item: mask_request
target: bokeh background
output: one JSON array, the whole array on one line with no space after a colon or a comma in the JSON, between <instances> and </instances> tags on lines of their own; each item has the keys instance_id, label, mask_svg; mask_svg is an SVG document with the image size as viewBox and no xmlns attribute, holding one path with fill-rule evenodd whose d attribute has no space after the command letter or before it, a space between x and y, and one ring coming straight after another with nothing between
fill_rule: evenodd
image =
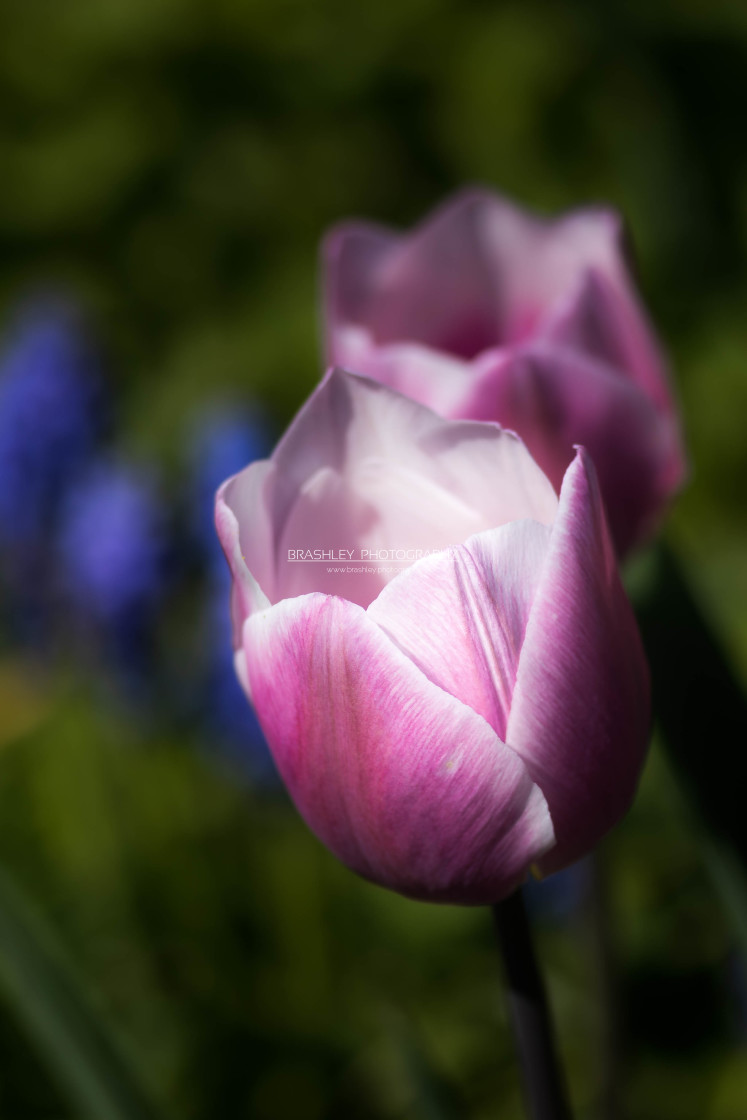
<instances>
[{"instance_id":1,"label":"bokeh background","mask_svg":"<svg viewBox=\"0 0 747 1120\"><path fill-rule=\"evenodd\" d=\"M642 290L669 351L684 412L693 474L666 527L702 608L744 680L747 669L747 144L747 6L727 0L521 0L358 0L1 0L0 22L0 863L29 898L130 1066L165 1118L281 1120L512 1120L522 1109L488 914L414 904L354 879L306 832L280 789L258 730L231 677L225 572L211 535L212 493L219 480L269 449L320 375L317 272L318 238L329 224L354 214L405 227L463 182L484 182L545 213L603 199L621 208L630 225ZM690 806L656 742L634 810L604 846L599 866L586 863L530 892L577 1115L590 1120L743 1120L747 1112L747 968ZM9 986L0 1002L0 1114L16 1120L65 1120L79 1116Z\"/></svg>"}]
</instances>

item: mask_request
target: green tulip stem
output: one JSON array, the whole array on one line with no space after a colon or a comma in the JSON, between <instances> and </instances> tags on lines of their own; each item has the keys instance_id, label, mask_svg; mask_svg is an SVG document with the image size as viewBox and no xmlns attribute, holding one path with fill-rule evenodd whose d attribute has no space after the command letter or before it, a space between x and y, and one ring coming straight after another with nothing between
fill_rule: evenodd
<instances>
[{"instance_id":1,"label":"green tulip stem","mask_svg":"<svg viewBox=\"0 0 747 1120\"><path fill-rule=\"evenodd\" d=\"M571 1120L571 1114L555 1045L546 995L533 944L522 893L518 890L505 900L492 907L497 935L502 954L512 1028L521 1069L527 1111L531 1120Z\"/></svg>"}]
</instances>

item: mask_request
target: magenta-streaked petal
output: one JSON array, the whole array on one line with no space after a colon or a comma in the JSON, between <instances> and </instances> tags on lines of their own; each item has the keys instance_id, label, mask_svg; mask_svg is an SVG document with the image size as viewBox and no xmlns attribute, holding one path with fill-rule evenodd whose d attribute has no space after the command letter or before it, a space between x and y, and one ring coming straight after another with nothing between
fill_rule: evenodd
<instances>
[{"instance_id":1,"label":"magenta-streaked petal","mask_svg":"<svg viewBox=\"0 0 747 1120\"><path fill-rule=\"evenodd\" d=\"M558 843L538 864L544 873L559 869L591 849L628 808L634 794L648 742L650 713L648 672L632 610L620 582L593 466L587 453L581 448L565 476L545 567L532 606L518 668L506 738L523 759L548 801Z\"/></svg>"},{"instance_id":2,"label":"magenta-streaked petal","mask_svg":"<svg viewBox=\"0 0 747 1120\"><path fill-rule=\"evenodd\" d=\"M517 521L473 537L462 546L422 560L392 581L368 609L369 616L375 620L428 678L480 714L504 741L524 633L550 540L551 529L534 521Z\"/></svg>"},{"instance_id":3,"label":"magenta-streaked petal","mask_svg":"<svg viewBox=\"0 0 747 1120\"><path fill-rule=\"evenodd\" d=\"M233 575L232 611L235 638L244 618L254 610L263 609L272 601L275 592L273 531L271 513L275 468L271 461L257 461L226 481L220 488L216 496L215 519L218 536Z\"/></svg>"},{"instance_id":4,"label":"magenta-streaked petal","mask_svg":"<svg viewBox=\"0 0 747 1120\"><path fill-rule=\"evenodd\" d=\"M610 367L572 350L546 344L536 344L518 350L512 357L485 355L472 400L466 403L464 412L475 417L498 418L502 424L519 432L536 461L558 490L577 442L586 447L595 462L618 555L623 556L653 530L685 472L678 426L673 416L661 413L639 387Z\"/></svg>"},{"instance_id":5,"label":"magenta-streaked petal","mask_svg":"<svg viewBox=\"0 0 747 1120\"><path fill-rule=\"evenodd\" d=\"M554 834L543 795L528 777L525 766L480 716L429 681L359 606L331 597L310 594L255 614L245 624L244 641L247 674L257 713L284 781L307 824L342 861L364 876L414 898L470 904L490 903L505 896L525 878L528 867L551 847Z\"/></svg>"}]
</instances>

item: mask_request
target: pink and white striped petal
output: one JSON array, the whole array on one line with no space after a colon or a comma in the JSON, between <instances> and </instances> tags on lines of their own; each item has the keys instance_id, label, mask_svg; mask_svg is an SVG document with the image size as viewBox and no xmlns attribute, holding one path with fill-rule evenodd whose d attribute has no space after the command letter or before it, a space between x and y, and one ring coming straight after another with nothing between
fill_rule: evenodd
<instances>
[{"instance_id":1,"label":"pink and white striped petal","mask_svg":"<svg viewBox=\"0 0 747 1120\"><path fill-rule=\"evenodd\" d=\"M593 465L587 453L581 448L565 475L547 557L534 600L519 661L506 738L523 759L548 801L558 843L538 864L543 872L558 870L590 850L623 814L633 798L649 738L650 698L648 671L633 614L619 578Z\"/></svg>"},{"instance_id":2,"label":"pink and white striped petal","mask_svg":"<svg viewBox=\"0 0 747 1120\"><path fill-rule=\"evenodd\" d=\"M530 612L550 543L551 529L534 521L524 519L472 537L464 545L420 561L391 582L367 611L428 678L480 714L504 741L519 659Z\"/></svg>"},{"instance_id":3,"label":"pink and white striped petal","mask_svg":"<svg viewBox=\"0 0 747 1120\"><path fill-rule=\"evenodd\" d=\"M482 717L429 680L360 607L337 598L314 594L280 603L247 619L244 630L246 670L257 713L284 781L307 824L339 858L358 873L410 897L463 904L488 904L508 895L525 877L528 867L552 847L554 834L545 799L516 753L506 746Z\"/></svg>"}]
</instances>

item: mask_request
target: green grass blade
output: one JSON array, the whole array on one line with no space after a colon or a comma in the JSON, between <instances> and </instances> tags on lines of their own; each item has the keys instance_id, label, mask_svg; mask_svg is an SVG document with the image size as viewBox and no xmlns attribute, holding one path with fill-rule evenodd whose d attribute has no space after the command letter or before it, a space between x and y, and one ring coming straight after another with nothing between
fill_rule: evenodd
<instances>
[{"instance_id":1,"label":"green grass blade","mask_svg":"<svg viewBox=\"0 0 747 1120\"><path fill-rule=\"evenodd\" d=\"M86 996L51 934L5 872L0 869L0 991L39 1055L72 1107L74 1114L88 1120L156 1120L159 1115L121 1054L109 1030Z\"/></svg>"}]
</instances>

